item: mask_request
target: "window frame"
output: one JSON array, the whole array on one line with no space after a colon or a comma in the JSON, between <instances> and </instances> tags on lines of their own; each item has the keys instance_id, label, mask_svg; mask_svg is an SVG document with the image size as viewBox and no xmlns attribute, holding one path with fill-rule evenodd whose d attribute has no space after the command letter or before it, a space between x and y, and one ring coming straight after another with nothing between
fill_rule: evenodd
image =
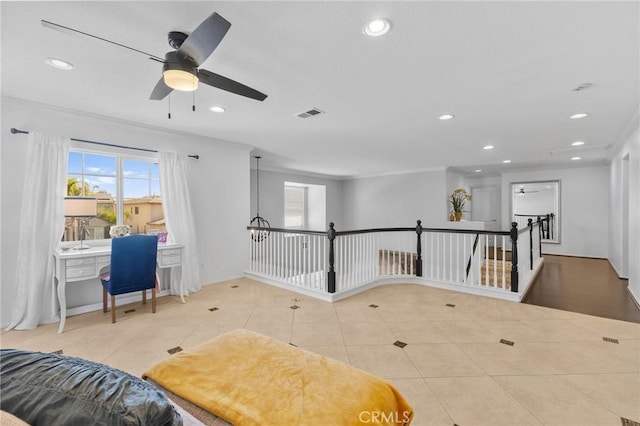
<instances>
[{"instance_id":1,"label":"window frame","mask_svg":"<svg viewBox=\"0 0 640 426\"><path fill-rule=\"evenodd\" d=\"M134 155L130 150L118 148L110 149L88 149L84 146L79 146L72 143L67 153L67 157L73 152L78 152L76 153L115 157L116 161L116 169L115 180L116 194L110 194L115 198L116 218L116 225L124 225L124 194L124 185L125 178L123 167L124 161L128 160L153 163L159 164L159 156L157 152L145 152L141 151ZM110 238L88 240L93 244L98 245L110 244ZM61 247L75 245L80 240L69 240L60 242ZM85 178L85 163L83 156L82 169L82 177ZM67 163L67 177L78 173L69 173L69 166ZM152 175L149 173L148 181L152 181ZM159 195L163 202L161 186ZM158 169L158 184L160 180L160 174ZM64 192L66 198L66 187Z\"/></svg>"}]
</instances>

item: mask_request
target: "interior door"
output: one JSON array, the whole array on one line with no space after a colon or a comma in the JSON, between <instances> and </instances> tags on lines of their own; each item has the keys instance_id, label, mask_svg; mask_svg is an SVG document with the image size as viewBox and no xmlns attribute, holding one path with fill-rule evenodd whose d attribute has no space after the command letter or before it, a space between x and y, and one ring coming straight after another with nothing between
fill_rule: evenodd
<instances>
[{"instance_id":1,"label":"interior door","mask_svg":"<svg viewBox=\"0 0 640 426\"><path fill-rule=\"evenodd\" d=\"M471 190L472 199L471 220L485 222L485 229L490 230L499 230L500 222L498 219L500 207L498 186L495 185L488 186L472 187Z\"/></svg>"}]
</instances>

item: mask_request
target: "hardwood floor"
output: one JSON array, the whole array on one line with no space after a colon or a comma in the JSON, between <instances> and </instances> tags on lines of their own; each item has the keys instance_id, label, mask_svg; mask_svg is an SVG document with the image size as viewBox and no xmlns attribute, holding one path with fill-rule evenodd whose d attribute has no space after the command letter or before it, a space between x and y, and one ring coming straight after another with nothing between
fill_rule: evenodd
<instances>
[{"instance_id":1,"label":"hardwood floor","mask_svg":"<svg viewBox=\"0 0 640 426\"><path fill-rule=\"evenodd\" d=\"M543 306L608 318L640 323L640 311L627 291L627 280L620 279L607 260L548 255L544 255L544 265L528 294L523 302L529 304Z\"/></svg>"}]
</instances>

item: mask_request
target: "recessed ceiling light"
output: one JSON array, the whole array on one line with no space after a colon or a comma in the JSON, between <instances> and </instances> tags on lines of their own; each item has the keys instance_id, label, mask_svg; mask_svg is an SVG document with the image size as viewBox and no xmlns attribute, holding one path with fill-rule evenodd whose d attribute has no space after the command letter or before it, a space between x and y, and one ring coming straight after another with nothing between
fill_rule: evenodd
<instances>
[{"instance_id":1,"label":"recessed ceiling light","mask_svg":"<svg viewBox=\"0 0 640 426\"><path fill-rule=\"evenodd\" d=\"M451 114L444 114L439 117L440 120L449 120L455 117Z\"/></svg>"},{"instance_id":2,"label":"recessed ceiling light","mask_svg":"<svg viewBox=\"0 0 640 426\"><path fill-rule=\"evenodd\" d=\"M581 157L577 156L576 157L572 157L571 160L574 161L581 160Z\"/></svg>"},{"instance_id":3,"label":"recessed ceiling light","mask_svg":"<svg viewBox=\"0 0 640 426\"><path fill-rule=\"evenodd\" d=\"M74 68L74 65L69 62L60 59L48 57L44 62L53 67L64 70L70 70Z\"/></svg>"},{"instance_id":4,"label":"recessed ceiling light","mask_svg":"<svg viewBox=\"0 0 640 426\"><path fill-rule=\"evenodd\" d=\"M377 18L368 22L363 28L363 33L369 36L375 37L383 35L389 32L391 28L391 21L386 18Z\"/></svg>"},{"instance_id":5,"label":"recessed ceiling light","mask_svg":"<svg viewBox=\"0 0 640 426\"><path fill-rule=\"evenodd\" d=\"M589 115L586 113L578 113L570 116L571 119L579 119L587 117Z\"/></svg>"},{"instance_id":6,"label":"recessed ceiling light","mask_svg":"<svg viewBox=\"0 0 640 426\"><path fill-rule=\"evenodd\" d=\"M490 150L494 148L494 146L492 145L487 145L482 148L485 150Z\"/></svg>"},{"instance_id":7,"label":"recessed ceiling light","mask_svg":"<svg viewBox=\"0 0 640 426\"><path fill-rule=\"evenodd\" d=\"M506 163L511 163L511 160L503 160L503 163L508 164Z\"/></svg>"},{"instance_id":8,"label":"recessed ceiling light","mask_svg":"<svg viewBox=\"0 0 640 426\"><path fill-rule=\"evenodd\" d=\"M478 173L482 172L482 170L480 169L476 169L475 172Z\"/></svg>"},{"instance_id":9,"label":"recessed ceiling light","mask_svg":"<svg viewBox=\"0 0 640 426\"><path fill-rule=\"evenodd\" d=\"M579 146L584 145L584 142L582 141L576 141L571 144L573 146Z\"/></svg>"},{"instance_id":10,"label":"recessed ceiling light","mask_svg":"<svg viewBox=\"0 0 640 426\"><path fill-rule=\"evenodd\" d=\"M225 108L221 106L212 106L210 109L212 112L221 113L226 111L226 108Z\"/></svg>"}]
</instances>

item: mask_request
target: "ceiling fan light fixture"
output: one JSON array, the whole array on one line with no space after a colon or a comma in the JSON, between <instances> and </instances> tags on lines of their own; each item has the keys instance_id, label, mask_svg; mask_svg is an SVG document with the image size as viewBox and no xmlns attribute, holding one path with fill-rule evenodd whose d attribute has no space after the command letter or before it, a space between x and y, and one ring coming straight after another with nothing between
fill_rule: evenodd
<instances>
[{"instance_id":1,"label":"ceiling fan light fixture","mask_svg":"<svg viewBox=\"0 0 640 426\"><path fill-rule=\"evenodd\" d=\"M197 89L199 80L197 76L193 73L184 70L178 69L168 69L163 71L163 75L164 83L169 87L175 90L186 91L194 91Z\"/></svg>"}]
</instances>

